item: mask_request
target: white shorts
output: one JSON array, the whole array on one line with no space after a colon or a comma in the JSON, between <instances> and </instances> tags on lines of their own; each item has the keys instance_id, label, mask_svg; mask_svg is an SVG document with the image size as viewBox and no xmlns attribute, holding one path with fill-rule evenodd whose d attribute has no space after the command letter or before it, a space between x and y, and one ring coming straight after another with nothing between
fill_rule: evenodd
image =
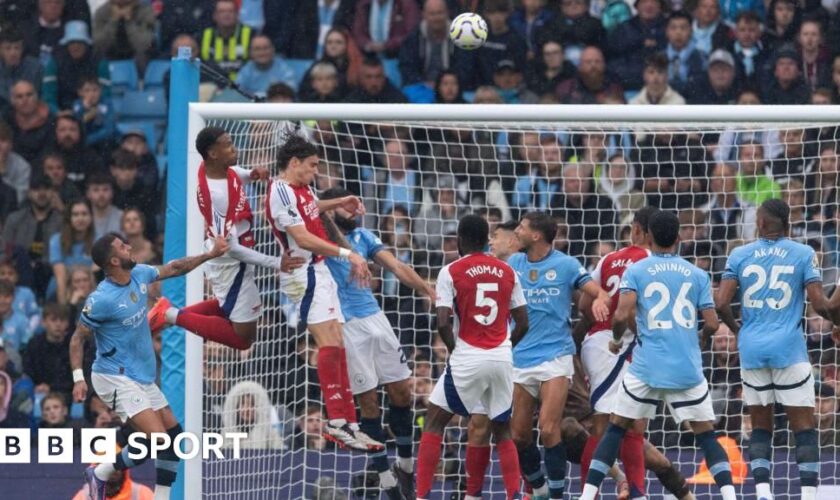
<instances>
[{"instance_id":1,"label":"white shorts","mask_svg":"<svg viewBox=\"0 0 840 500\"><path fill-rule=\"evenodd\" d=\"M302 326L322 323L333 320L343 323L344 321L338 296L338 288L326 264L322 261L303 268L297 272L281 275L281 288L284 294L296 304Z\"/></svg>"},{"instance_id":2,"label":"white shorts","mask_svg":"<svg viewBox=\"0 0 840 500\"><path fill-rule=\"evenodd\" d=\"M346 351L351 388L354 395L364 393L381 385L408 379L411 373L408 367L405 354L391 325L384 313L380 312L363 318L353 318L343 325L343 338Z\"/></svg>"},{"instance_id":3,"label":"white shorts","mask_svg":"<svg viewBox=\"0 0 840 500\"><path fill-rule=\"evenodd\" d=\"M628 359L632 351L633 344L625 339L622 351L617 356L608 349L613 337L612 331L602 330L589 335L585 338L581 347L580 358L589 381L590 391L590 402L596 413L609 414L613 407L613 403L624 376L630 364Z\"/></svg>"},{"instance_id":4,"label":"white shorts","mask_svg":"<svg viewBox=\"0 0 840 500\"><path fill-rule=\"evenodd\" d=\"M743 400L747 406L765 406L777 402L784 406L799 407L815 407L815 384L810 363L806 362L801 362L788 367L776 369L770 368L748 369L741 369L741 373L743 385Z\"/></svg>"},{"instance_id":5,"label":"white shorts","mask_svg":"<svg viewBox=\"0 0 840 500\"><path fill-rule=\"evenodd\" d=\"M628 371L622 380L621 388L615 398L613 407L611 412L620 416L633 419L649 419L654 418L659 401L665 401L674 419L678 424L684 421L693 422L715 421L715 416L708 384L705 380L693 388L682 390L652 388Z\"/></svg>"},{"instance_id":6,"label":"white shorts","mask_svg":"<svg viewBox=\"0 0 840 500\"><path fill-rule=\"evenodd\" d=\"M436 384L430 397L430 402L451 413L467 416L479 409L497 423L510 420L513 395L512 363L506 361L488 360L479 361L468 363L461 362L455 365L447 365L443 375Z\"/></svg>"},{"instance_id":7,"label":"white shorts","mask_svg":"<svg viewBox=\"0 0 840 500\"><path fill-rule=\"evenodd\" d=\"M211 262L206 265L206 274L211 285L212 292L230 321L237 323L246 323L257 321L261 315L261 298L255 282L254 265L239 262L220 264Z\"/></svg>"},{"instance_id":8,"label":"white shorts","mask_svg":"<svg viewBox=\"0 0 840 500\"><path fill-rule=\"evenodd\" d=\"M91 376L91 382L96 393L108 407L112 409L124 423L125 422L147 408L156 411L163 409L169 405L165 397L156 384L142 384L122 375L105 374L93 372Z\"/></svg>"},{"instance_id":9,"label":"white shorts","mask_svg":"<svg viewBox=\"0 0 840 500\"><path fill-rule=\"evenodd\" d=\"M551 360L547 361L535 366L526 368L513 368L513 382L527 391L534 399L539 399L539 392L542 383L555 378L564 377L572 379L574 372L574 363L572 355L563 355Z\"/></svg>"}]
</instances>

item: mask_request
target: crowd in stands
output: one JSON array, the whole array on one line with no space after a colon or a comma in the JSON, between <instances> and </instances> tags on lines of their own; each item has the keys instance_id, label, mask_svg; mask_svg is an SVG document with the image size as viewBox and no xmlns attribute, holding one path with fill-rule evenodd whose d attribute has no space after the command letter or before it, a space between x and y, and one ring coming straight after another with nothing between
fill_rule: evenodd
<instances>
[{"instance_id":1,"label":"crowd in stands","mask_svg":"<svg viewBox=\"0 0 840 500\"><path fill-rule=\"evenodd\" d=\"M0 1L0 427L116 426L116 416L93 395L84 405L70 405L69 337L82 304L101 278L92 266L91 246L97 237L114 230L128 238L140 263L160 263L162 255L165 193L165 114L137 116L137 104L166 103L169 77L164 61L186 46L203 62L201 99L226 101L244 98L229 91L228 78L247 94L278 102L582 104L840 104L840 3L836 0L561 0L88 0ZM516 219L527 210L549 210L562 224L557 247L593 267L600 257L625 242L632 211L647 204L679 212L683 253L718 279L731 249L755 237L755 206L769 198L780 197L792 205L792 236L818 249L827 287L836 282L840 260L840 188L837 128L699 132L592 132L368 127L321 121L309 131L324 151L319 190L341 184L362 197L367 207L365 226L377 230L398 258L433 280L440 266L458 257L454 234L459 216L478 210L494 223ZM300 401L320 401L316 379L317 348L293 329L287 313L266 319L269 335L289 341L258 344L244 359L216 347L207 350L205 404L209 429L251 429L253 447L330 447L319 435L320 408ZM386 274L373 284L409 352L418 422L446 356L422 302ZM707 349L705 361L723 431L743 439L750 427L741 407L737 348L732 334L723 326ZM816 373L822 444L840 444L835 418L840 378L830 325L812 318L805 324ZM454 47L448 36L449 21L462 11L478 11L487 21L490 36L483 47L470 53ZM671 420L654 421L652 439L658 445L676 444ZM581 418L589 411L582 378L577 384ZM243 163L253 167L263 160L244 155ZM239 135L236 145L245 150L249 139Z\"/></svg>"}]
</instances>

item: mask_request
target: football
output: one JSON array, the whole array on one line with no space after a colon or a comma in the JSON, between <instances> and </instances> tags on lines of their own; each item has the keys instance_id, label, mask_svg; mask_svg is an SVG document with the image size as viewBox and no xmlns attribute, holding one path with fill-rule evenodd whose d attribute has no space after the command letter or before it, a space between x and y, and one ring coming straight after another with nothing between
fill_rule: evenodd
<instances>
[{"instance_id":1,"label":"football","mask_svg":"<svg viewBox=\"0 0 840 500\"><path fill-rule=\"evenodd\" d=\"M462 13L455 18L451 23L449 32L450 38L457 47L466 50L474 50L479 48L485 43L488 33L488 29L485 20L477 14L473 13Z\"/></svg>"}]
</instances>

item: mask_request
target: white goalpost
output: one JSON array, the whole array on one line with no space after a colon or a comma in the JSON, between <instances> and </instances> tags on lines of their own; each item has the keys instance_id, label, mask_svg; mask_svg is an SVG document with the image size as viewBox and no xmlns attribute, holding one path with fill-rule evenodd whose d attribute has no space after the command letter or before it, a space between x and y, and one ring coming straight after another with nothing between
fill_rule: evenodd
<instances>
[{"instance_id":1,"label":"white goalpost","mask_svg":"<svg viewBox=\"0 0 840 500\"><path fill-rule=\"evenodd\" d=\"M557 217L561 228L556 245L592 269L600 256L621 245L634 210L649 203L679 213L683 256L709 271L716 283L729 250L755 238L754 205L768 197L783 197L792 207L792 237L813 246L821 258L825 291L834 289L840 265L840 164L837 160L840 137L840 114L834 106L532 106L491 105L231 104L191 103L188 108L186 254L203 252L203 220L195 200L200 156L193 146L198 132L207 125L221 126L231 134L243 167L267 166L276 177L275 152L289 132L303 135L319 147L322 163L316 189L343 186L361 197L368 211L362 224L379 235L396 256L433 282L440 267L457 256L452 224L464 213L480 212L494 225L533 210L547 210ZM189 432L246 432L250 436L240 459L186 461L184 498L379 498L375 473L366 473L366 457L325 446L318 437L322 406L314 367L316 347L298 329L293 305L280 294L277 274L263 268L256 271L264 309L256 344L244 353L208 343L193 334L186 335L185 430ZM373 290L403 344L411 371L416 445L427 399L444 361L427 305L400 286L394 277L375 268ZM704 349L704 367L711 383L720 436L728 444L739 496L754 495L746 444L751 427L740 401L740 380L734 336L722 330ZM802 317L818 387L818 424L822 446L821 495L835 499L840 489L840 432L833 420L838 408L835 390L840 391L839 355L830 338L831 329L807 308ZM648 437L686 477L698 498L710 498L717 492L702 472L702 454L695 448L690 432L675 425L663 408L649 426ZM433 498L458 498L463 494L466 421L455 419L445 440L442 468L434 486ZM772 476L776 499L799 498L799 481L792 437L781 416L777 418ZM265 184L255 183L246 189L255 217L256 249L267 254L280 255L264 216ZM584 423L591 414L585 377L579 364L567 414ZM186 278L186 304L202 301L208 292L201 272ZM503 498L503 490L495 453L484 489L484 498ZM573 497L582 491L578 467L570 467L566 491ZM660 497L664 491L652 472L647 473L648 493ZM612 485L606 482L604 498L614 498ZM383 414L389 408L383 394ZM396 454L390 437L389 454Z\"/></svg>"}]
</instances>

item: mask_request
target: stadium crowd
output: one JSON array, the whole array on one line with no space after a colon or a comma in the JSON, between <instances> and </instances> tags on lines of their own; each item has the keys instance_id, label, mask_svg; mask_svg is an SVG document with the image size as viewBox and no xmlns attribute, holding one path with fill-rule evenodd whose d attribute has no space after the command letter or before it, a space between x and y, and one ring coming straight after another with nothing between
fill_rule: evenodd
<instances>
[{"instance_id":1,"label":"stadium crowd","mask_svg":"<svg viewBox=\"0 0 840 500\"><path fill-rule=\"evenodd\" d=\"M116 416L94 395L83 405L70 405L69 337L82 305L100 278L89 254L94 239L113 230L124 234L141 263L159 263L163 253L165 167L164 119L138 120L129 113L133 100L167 93L168 75L159 62L186 45L203 61L202 100L239 100L229 83L272 102L638 104L840 104L840 3L834 0L689 0L670 3L666 0L425 0L177 0L0 0L0 342L0 428L117 426ZM593 268L600 257L626 242L633 211L647 204L680 212L682 253L719 280L729 250L755 238L755 206L777 196L792 206L792 236L818 250L827 288L837 282L840 259L840 169L836 128L705 132L607 132L367 126L319 121L309 132L324 152L318 191L341 185L366 201L365 227L378 230L384 243L428 280L457 256L455 229L460 216L478 210L496 225L534 209L549 211L562 227L556 246ZM219 346L207 347L205 407L209 429L248 429L250 447L322 449L331 445L322 438L315 348L277 309L269 309L264 334L289 341L259 343L242 358ZM446 349L433 332L427 304L386 273L372 283L410 356L416 422L420 422L431 388L445 363ZM750 434L740 403L739 363L734 335L723 325L709 346L704 360L719 415L718 429L739 440ZM820 440L826 447L840 444L836 422L839 355L831 340L831 325L810 313L806 328L817 380ZM449 20L464 10L482 13L490 29L486 45L473 53L454 48L448 37ZM651 442L672 447L681 436L664 416L650 425ZM583 418L591 412L582 374L576 380L568 414ZM243 152L254 138L245 134L235 138ZM243 163L253 167L265 160L244 154ZM455 430L448 437L453 444L466 439ZM791 437L780 431L775 440L785 442Z\"/></svg>"}]
</instances>

